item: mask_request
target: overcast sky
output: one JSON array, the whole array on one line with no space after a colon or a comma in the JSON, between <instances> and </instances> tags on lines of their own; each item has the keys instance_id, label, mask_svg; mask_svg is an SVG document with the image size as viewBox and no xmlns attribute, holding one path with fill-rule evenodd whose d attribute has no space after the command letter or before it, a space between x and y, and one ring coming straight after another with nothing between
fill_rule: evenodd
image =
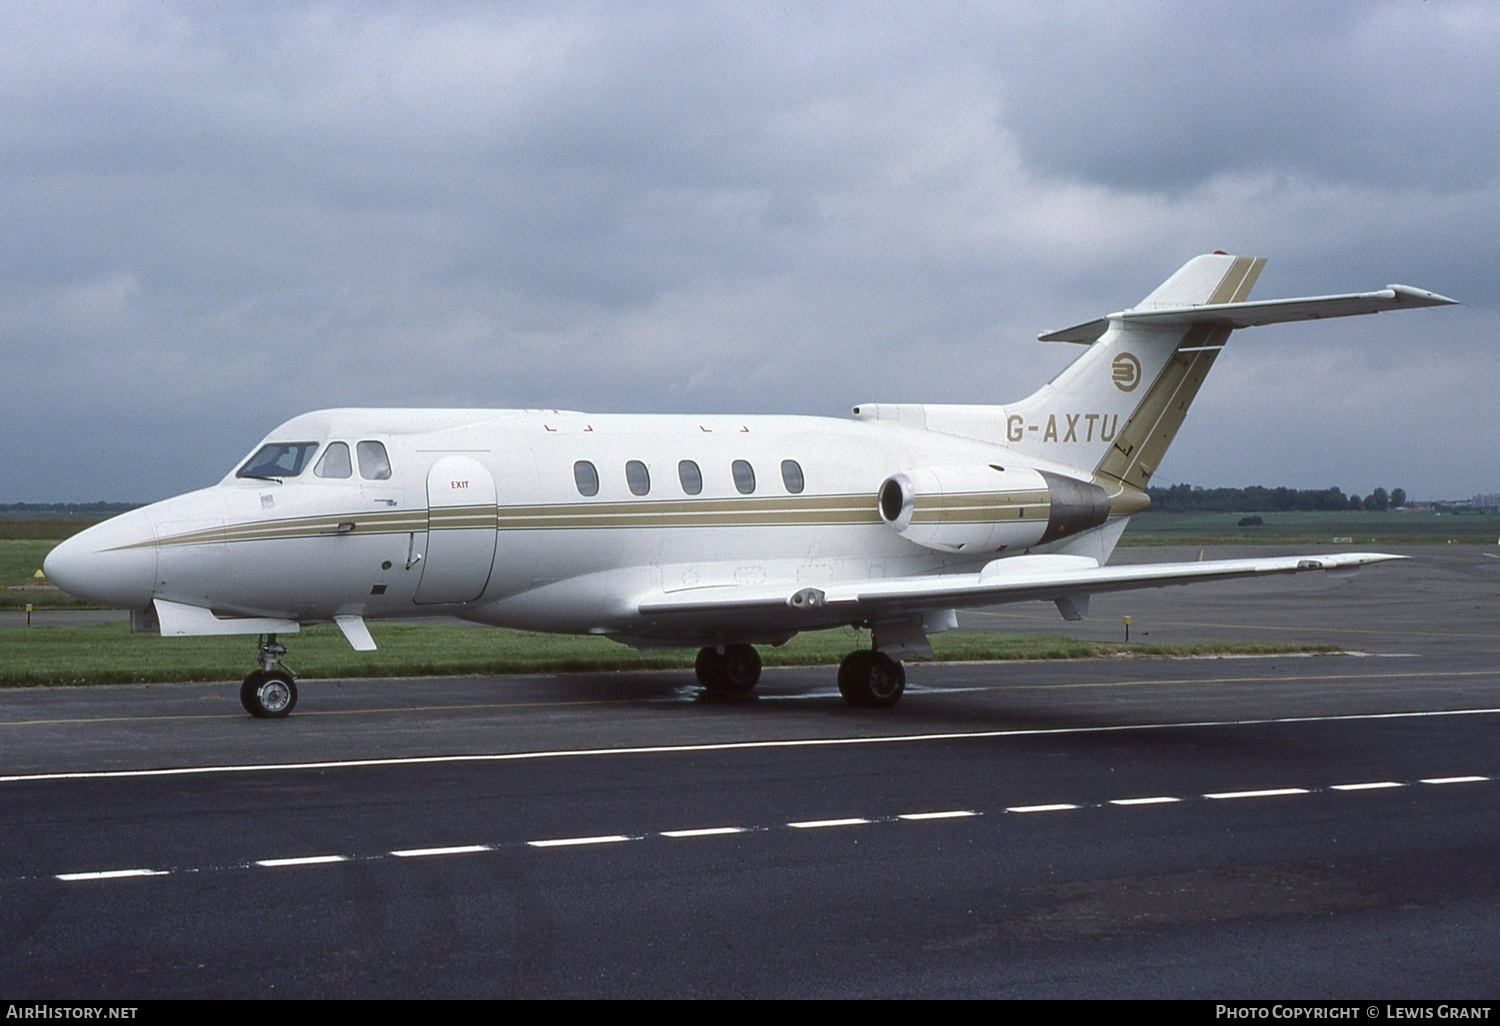
<instances>
[{"instance_id":1,"label":"overcast sky","mask_svg":"<svg viewBox=\"0 0 1500 1026\"><path fill-rule=\"evenodd\" d=\"M452 3L15 3L0 9L0 390L7 430L0 454L0 501L149 500L213 483L280 422L307 409L346 405L556 407L606 411L846 413L859 401L1006 402L1031 392L1079 351L1034 336L1134 304L1194 254L1220 249L1269 259L1252 299L1356 291L1401 281L1459 298L1465 306L1236 333L1156 478L1158 484L1404 487L1415 499L1500 491L1497 326L1500 292L1500 6L1489 2L1227 3Z\"/></svg>"}]
</instances>

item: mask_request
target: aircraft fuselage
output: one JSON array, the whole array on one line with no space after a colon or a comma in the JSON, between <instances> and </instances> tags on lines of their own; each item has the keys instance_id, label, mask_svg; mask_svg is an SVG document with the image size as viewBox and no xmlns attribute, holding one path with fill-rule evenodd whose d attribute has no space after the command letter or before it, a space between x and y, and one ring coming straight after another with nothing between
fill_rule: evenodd
<instances>
[{"instance_id":1,"label":"aircraft fuselage","mask_svg":"<svg viewBox=\"0 0 1500 1026\"><path fill-rule=\"evenodd\" d=\"M118 565L74 593L124 608L145 609L156 599L210 609L222 617L269 617L306 622L353 614L367 618L450 614L489 624L682 644L747 632L743 622L716 624L714 615L655 622L635 611L639 595L787 580L811 586L976 568L1001 552L1039 542L1049 521L1046 488L1011 489L1021 500L976 552L946 551L909 541L880 515L881 485L896 472L932 466L975 466L998 482L1032 468L1000 445L877 422L782 416L642 416L543 411L351 410L306 414L282 425L262 443L316 444L300 473L271 480L230 475L214 486L154 504L88 530L52 557L52 574L66 581L70 548ZM389 477L371 481L352 465L346 478L316 474L319 456L340 441L350 448L376 441L388 452ZM833 615L801 620L808 629L843 622ZM437 417L450 422L434 430L419 429Z\"/></svg>"}]
</instances>

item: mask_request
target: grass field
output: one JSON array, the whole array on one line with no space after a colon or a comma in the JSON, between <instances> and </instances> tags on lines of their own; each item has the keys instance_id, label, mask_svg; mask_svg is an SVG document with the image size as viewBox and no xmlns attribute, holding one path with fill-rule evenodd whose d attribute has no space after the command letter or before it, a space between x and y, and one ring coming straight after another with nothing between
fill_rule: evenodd
<instances>
[{"instance_id":1,"label":"grass field","mask_svg":"<svg viewBox=\"0 0 1500 1026\"><path fill-rule=\"evenodd\" d=\"M604 639L438 624L374 624L370 626L380 650L368 653L353 652L335 627L313 627L284 640L291 649L290 665L301 676L314 678L533 673L692 668L693 650L655 650L643 655ZM0 686L22 686L241 679L254 666L256 646L254 637L176 638L130 634L125 623L72 628L19 628L0 631ZM940 660L1044 659L1113 656L1169 656L1332 651L1334 647L1242 644L1161 646L1093 643L1047 634L1018 635L981 632L952 632L931 638ZM760 647L766 666L833 665L851 649L869 647L868 635L849 628L803 634L782 647Z\"/></svg>"},{"instance_id":2,"label":"grass field","mask_svg":"<svg viewBox=\"0 0 1500 1026\"><path fill-rule=\"evenodd\" d=\"M59 542L97 521L87 518L41 517L0 517L0 609L20 609L29 603L40 609L85 608L85 604L36 579L33 574L41 568L44 557ZM37 590L40 583L44 590Z\"/></svg>"}]
</instances>

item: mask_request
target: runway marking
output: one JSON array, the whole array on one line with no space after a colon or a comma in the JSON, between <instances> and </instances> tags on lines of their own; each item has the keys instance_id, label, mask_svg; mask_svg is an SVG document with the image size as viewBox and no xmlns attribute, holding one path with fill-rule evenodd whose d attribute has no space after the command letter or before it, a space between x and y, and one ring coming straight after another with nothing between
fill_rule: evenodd
<instances>
[{"instance_id":1,"label":"runway marking","mask_svg":"<svg viewBox=\"0 0 1500 1026\"><path fill-rule=\"evenodd\" d=\"M1307 794L1311 792L1307 789L1290 787L1284 788L1252 790L1229 792L1206 793L1202 797L1214 800L1227 800L1249 798L1286 796Z\"/></svg>"},{"instance_id":2,"label":"runway marking","mask_svg":"<svg viewBox=\"0 0 1500 1026\"><path fill-rule=\"evenodd\" d=\"M1081 808L1079 804L1065 803L1052 803L1024 806L1014 806L1005 808L1006 812L1023 814L1073 810Z\"/></svg>"},{"instance_id":3,"label":"runway marking","mask_svg":"<svg viewBox=\"0 0 1500 1026\"><path fill-rule=\"evenodd\" d=\"M547 759L742 751L1022 737L1088 735L1150 731L1344 722L1357 722L1500 714L1500 708L1466 709L1257 718L1233 720L1209 720L1082 727L1049 727L820 738L698 743L588 749L543 750L526 752L380 758L126 770L48 772L0 776L0 784L68 780L120 779L220 774L505 762ZM1468 674L1396 674L1391 677L1472 676ZM1354 678L1336 676L1299 678L1303 680L1337 680ZM1227 678L1204 683L1220 683L1264 678Z\"/></svg>"},{"instance_id":4,"label":"runway marking","mask_svg":"<svg viewBox=\"0 0 1500 1026\"><path fill-rule=\"evenodd\" d=\"M94 880L105 880L135 877L147 877L168 875L169 871L139 868L135 869L114 870L89 872L57 874L55 878L65 882L76 882Z\"/></svg>"},{"instance_id":5,"label":"runway marking","mask_svg":"<svg viewBox=\"0 0 1500 1026\"><path fill-rule=\"evenodd\" d=\"M1339 791L1355 791L1397 788L1407 786L1403 783L1395 781L1377 781L1371 782L1332 785L1330 790Z\"/></svg>"},{"instance_id":6,"label":"runway marking","mask_svg":"<svg viewBox=\"0 0 1500 1026\"><path fill-rule=\"evenodd\" d=\"M1056 684L1025 684L975 685L968 689L976 691L1053 691L1185 685L1208 685L1276 683L1324 683L1344 681L1369 681L1420 678L1428 679L1484 677L1497 677L1497 670L1480 670L1476 671L1416 671L1373 674L1322 674L1259 676L1246 676L1124 679ZM1210 658L1225 660L1238 657L1223 656Z\"/></svg>"},{"instance_id":7,"label":"runway marking","mask_svg":"<svg viewBox=\"0 0 1500 1026\"><path fill-rule=\"evenodd\" d=\"M327 864L344 862L349 861L349 856L331 854L326 855L258 860L253 864L267 868L275 868Z\"/></svg>"},{"instance_id":8,"label":"runway marking","mask_svg":"<svg viewBox=\"0 0 1500 1026\"><path fill-rule=\"evenodd\" d=\"M982 684L948 687L927 687L917 680L908 687L912 693L938 694L977 691L1052 691L1157 686L1262 683L1271 678L1279 682L1332 682L1346 680L1452 679L1497 676L1494 670L1471 671L1417 671L1383 674L1324 674L1274 677L1246 675L1209 678L1150 678L1055 684ZM430 713L636 705L660 700L655 696L619 699L576 699L400 706L360 709L325 710L303 709L298 718ZM21 727L168 722L191 720L242 720L239 712L216 713L0 720L0 729ZM0 776L0 782L28 779L77 779L99 774L86 772ZM797 696L763 695L760 700L827 699L838 693L831 688ZM980 663L971 661L946 661L948 665L1013 665L1034 660L999 660ZM305 765L386 765L390 762L359 761ZM220 773L269 767L206 767ZM1245 659L1290 657L1296 652L1263 656L1251 655ZM113 771L119 773L169 773L175 770L156 771ZM533 757L574 753L529 753ZM1073 660L1080 662L1098 662L1098 657ZM501 758L506 756L453 757L458 758ZM1150 657L1154 662L1171 657ZM547 675L526 675L540 680Z\"/></svg>"},{"instance_id":9,"label":"runway marking","mask_svg":"<svg viewBox=\"0 0 1500 1026\"><path fill-rule=\"evenodd\" d=\"M619 834L608 835L527 841L527 845L536 848L547 848L596 845L626 842L637 838Z\"/></svg>"},{"instance_id":10,"label":"runway marking","mask_svg":"<svg viewBox=\"0 0 1500 1026\"><path fill-rule=\"evenodd\" d=\"M486 845L467 845L459 846L395 850L388 852L392 856L398 858L411 858L480 853L492 851L494 846Z\"/></svg>"},{"instance_id":11,"label":"runway marking","mask_svg":"<svg viewBox=\"0 0 1500 1026\"><path fill-rule=\"evenodd\" d=\"M356 864L376 862L387 858L402 859L499 852L519 846L541 849L604 845L647 840L651 837L682 839L764 832L775 827L725 826L668 830L636 835L616 834L393 850L375 854L334 854L264 859L245 863L170 869L136 868L54 874L52 878L66 883L245 869L250 867L283 868L343 863ZM1406 788L1412 782L1372 781L1305 788L1294 787L1206 793L1188 797L1165 795L1108 799L1099 801L1005 806L993 814L1025 814L1184 803L1191 800L1224 800ZM787 822L781 827L799 830L974 818L991 814L978 809L956 809L870 817L853 817ZM1487 782L1496 778L1483 775L1420 778L1419 783L1444 784Z\"/></svg>"}]
</instances>

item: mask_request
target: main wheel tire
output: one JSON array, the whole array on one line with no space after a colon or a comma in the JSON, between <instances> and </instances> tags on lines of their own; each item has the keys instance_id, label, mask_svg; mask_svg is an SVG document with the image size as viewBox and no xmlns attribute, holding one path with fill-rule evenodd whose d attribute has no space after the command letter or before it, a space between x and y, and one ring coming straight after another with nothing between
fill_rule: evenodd
<instances>
[{"instance_id":1,"label":"main wheel tire","mask_svg":"<svg viewBox=\"0 0 1500 1026\"><path fill-rule=\"evenodd\" d=\"M866 686L867 690L866 704L873 707L889 707L895 705L903 695L906 682L905 670L901 662L882 653L877 653L875 664L867 678Z\"/></svg>"},{"instance_id":2,"label":"main wheel tire","mask_svg":"<svg viewBox=\"0 0 1500 1026\"><path fill-rule=\"evenodd\" d=\"M695 674L700 685L713 694L725 690L725 670L723 658L713 647L703 647L699 652L695 661Z\"/></svg>"},{"instance_id":3,"label":"main wheel tire","mask_svg":"<svg viewBox=\"0 0 1500 1026\"><path fill-rule=\"evenodd\" d=\"M837 676L838 687L841 695L846 701L856 705L862 704L863 686L862 682L867 680L870 668L874 663L875 653L871 650L857 650L847 655L840 663Z\"/></svg>"},{"instance_id":4,"label":"main wheel tire","mask_svg":"<svg viewBox=\"0 0 1500 1026\"><path fill-rule=\"evenodd\" d=\"M897 703L904 692L905 672L902 664L883 653L871 650L860 650L849 654L841 663L838 672L838 684L841 695L853 705L865 707L889 707Z\"/></svg>"},{"instance_id":5,"label":"main wheel tire","mask_svg":"<svg viewBox=\"0 0 1500 1026\"><path fill-rule=\"evenodd\" d=\"M744 694L753 690L761 676L762 668L761 658L753 646L746 644L728 645L720 659L722 670L722 677L727 693Z\"/></svg>"},{"instance_id":6,"label":"main wheel tire","mask_svg":"<svg viewBox=\"0 0 1500 1026\"><path fill-rule=\"evenodd\" d=\"M253 716L260 718L284 718L292 712L296 705L298 696L295 682L290 674L279 670L269 671L257 670L246 676L241 688L240 699L243 707Z\"/></svg>"},{"instance_id":7,"label":"main wheel tire","mask_svg":"<svg viewBox=\"0 0 1500 1026\"><path fill-rule=\"evenodd\" d=\"M751 645L736 644L726 646L722 654L713 646L701 648L695 661L695 673L699 682L709 694L716 696L728 696L745 695L752 691L760 677L762 664L758 653Z\"/></svg>"}]
</instances>

